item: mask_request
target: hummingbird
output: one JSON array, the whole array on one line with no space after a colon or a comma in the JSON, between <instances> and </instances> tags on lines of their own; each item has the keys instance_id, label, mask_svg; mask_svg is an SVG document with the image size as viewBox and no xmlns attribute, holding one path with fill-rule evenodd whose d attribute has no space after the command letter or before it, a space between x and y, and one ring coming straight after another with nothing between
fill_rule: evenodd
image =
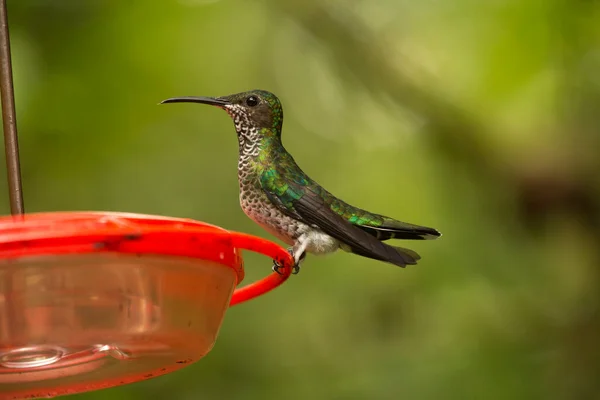
<instances>
[{"instance_id":1,"label":"hummingbird","mask_svg":"<svg viewBox=\"0 0 600 400\"><path fill-rule=\"evenodd\" d=\"M302 171L292 156L284 147L281 139L283 119L283 109L280 100L272 93L262 90L253 90L221 97L197 97L193 96L169 98L160 103L198 103L212 105L225 110L233 120L238 140L239 153L238 162L239 197L241 208L247 216L266 230L290 246L287 250L294 259L293 273L297 274L307 253L320 255L342 250L361 256L393 264L402 267L416 264L420 257L415 251L383 243L390 239L424 240L438 238L442 234L435 229L403 222L355 207L334 196ZM272 270L280 274L281 265L274 261Z\"/></svg>"}]
</instances>

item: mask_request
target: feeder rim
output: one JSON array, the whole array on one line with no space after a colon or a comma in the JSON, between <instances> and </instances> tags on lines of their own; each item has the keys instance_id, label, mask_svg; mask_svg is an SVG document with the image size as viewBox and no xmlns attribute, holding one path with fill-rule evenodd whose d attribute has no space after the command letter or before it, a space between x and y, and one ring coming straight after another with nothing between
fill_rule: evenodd
<instances>
[{"instance_id":1,"label":"feeder rim","mask_svg":"<svg viewBox=\"0 0 600 400\"><path fill-rule=\"evenodd\" d=\"M243 259L239 250L248 250L262 254L284 266L280 269L281 275L273 272L264 278L235 290L229 305L236 305L264 294L279 286L289 278L292 270L293 260L290 254L282 247L268 240L248 234L232 231L210 224L190 219L122 212L76 211L74 212L49 212L0 217L0 259L38 255L88 254L114 252L129 254L150 254L170 256L179 256L209 260L233 269L236 275L236 287L244 279ZM209 249L201 245L203 238L209 240L211 246L215 246L222 250Z\"/></svg>"}]
</instances>

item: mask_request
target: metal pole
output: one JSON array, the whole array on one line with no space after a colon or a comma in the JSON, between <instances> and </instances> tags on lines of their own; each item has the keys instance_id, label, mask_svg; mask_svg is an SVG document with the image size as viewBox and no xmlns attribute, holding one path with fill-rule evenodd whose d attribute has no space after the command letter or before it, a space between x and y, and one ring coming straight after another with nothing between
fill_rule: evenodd
<instances>
[{"instance_id":1,"label":"metal pole","mask_svg":"<svg viewBox=\"0 0 600 400\"><path fill-rule=\"evenodd\" d=\"M2 111L4 139L9 191L11 215L19 215L24 213L24 207L21 178L16 117L11 59L10 41L7 12L6 0L0 0L0 88Z\"/></svg>"}]
</instances>

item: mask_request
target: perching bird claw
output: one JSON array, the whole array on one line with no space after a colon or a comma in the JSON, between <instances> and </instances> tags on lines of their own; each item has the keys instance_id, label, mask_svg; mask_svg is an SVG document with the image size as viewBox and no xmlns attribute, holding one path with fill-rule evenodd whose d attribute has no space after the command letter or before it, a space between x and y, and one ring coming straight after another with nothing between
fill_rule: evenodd
<instances>
[{"instance_id":1,"label":"perching bird claw","mask_svg":"<svg viewBox=\"0 0 600 400\"><path fill-rule=\"evenodd\" d=\"M301 257L299 262L295 264L292 268L293 268L292 274L296 275L299 273L300 269L300 261L304 260L305 254L304 252ZM276 260L273 260L273 265L272 270L280 275L283 275L281 271L280 271L283 266L279 264ZM287 249L288 253L291 255L293 260L295 261L295 257L293 249L293 247L291 247Z\"/></svg>"},{"instance_id":2,"label":"perching bird claw","mask_svg":"<svg viewBox=\"0 0 600 400\"><path fill-rule=\"evenodd\" d=\"M273 263L272 270L280 275L284 275L283 274L281 271L281 270L283 267L277 263L278 262L274 260ZM295 275L299 273L300 269L300 266L301 265L297 264L293 266L293 270L292 273L293 274Z\"/></svg>"},{"instance_id":3,"label":"perching bird claw","mask_svg":"<svg viewBox=\"0 0 600 400\"><path fill-rule=\"evenodd\" d=\"M304 254L303 253L298 262L296 262L296 260L295 255L293 247L289 247L287 250L290 255L295 262L295 264L293 267L293 269L292 274L296 275L299 273L300 269L300 261L304 258Z\"/></svg>"},{"instance_id":4,"label":"perching bird claw","mask_svg":"<svg viewBox=\"0 0 600 400\"><path fill-rule=\"evenodd\" d=\"M281 275L283 275L281 271L279 270L283 267L277 263L278 262L274 260L273 263L272 270L278 274Z\"/></svg>"}]
</instances>

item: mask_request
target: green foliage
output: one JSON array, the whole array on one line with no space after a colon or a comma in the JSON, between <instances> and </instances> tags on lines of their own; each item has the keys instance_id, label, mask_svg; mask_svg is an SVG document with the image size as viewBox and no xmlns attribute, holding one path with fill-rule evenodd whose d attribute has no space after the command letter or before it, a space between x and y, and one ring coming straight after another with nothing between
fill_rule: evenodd
<instances>
[{"instance_id":1,"label":"green foliage","mask_svg":"<svg viewBox=\"0 0 600 400\"><path fill-rule=\"evenodd\" d=\"M342 253L322 258L308 256L301 274L270 295L229 310L214 350L201 361L173 374L137 384L76 396L83 399L592 399L600 393L600 283L599 159L600 137L600 6L594 1L532 0L482 1L357 1L307 0L223 1L11 0L9 4L26 207L28 212L58 210L114 210L188 217L273 239L244 216L238 204L236 139L231 121L221 110L195 105L157 106L164 98L186 95L220 96L260 87L278 94L285 110L283 142L307 174L348 203L392 217L438 228L444 235L440 240L409 243L423 257L419 266L403 269ZM270 260L246 255L247 282L270 273ZM7 196L1 197L3 208L8 213Z\"/></svg>"}]
</instances>

